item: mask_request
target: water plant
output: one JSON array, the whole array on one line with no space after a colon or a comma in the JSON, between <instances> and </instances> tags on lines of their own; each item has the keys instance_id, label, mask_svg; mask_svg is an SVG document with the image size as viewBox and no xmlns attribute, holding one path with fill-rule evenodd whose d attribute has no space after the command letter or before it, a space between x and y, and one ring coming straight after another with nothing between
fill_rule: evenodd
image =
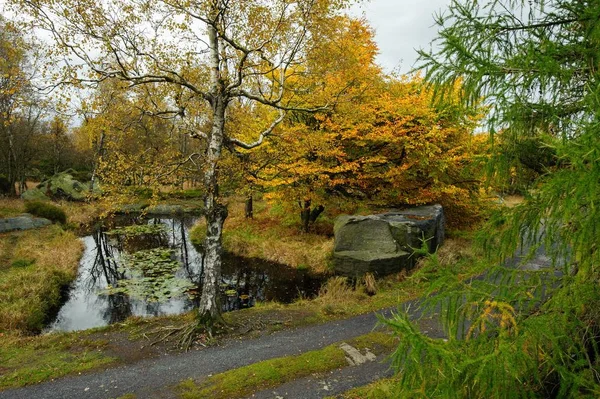
<instances>
[{"instance_id":1,"label":"water plant","mask_svg":"<svg viewBox=\"0 0 600 399\"><path fill-rule=\"evenodd\" d=\"M196 285L185 279L176 277L175 273L180 267L179 261L173 258L173 250L168 248L155 248L151 249L138 251L130 255L124 255L122 264L118 271L125 273L129 278L118 281L116 285L107 287L104 293L109 294L126 294L133 298L154 302L164 302L173 297L181 295Z\"/></svg>"}]
</instances>

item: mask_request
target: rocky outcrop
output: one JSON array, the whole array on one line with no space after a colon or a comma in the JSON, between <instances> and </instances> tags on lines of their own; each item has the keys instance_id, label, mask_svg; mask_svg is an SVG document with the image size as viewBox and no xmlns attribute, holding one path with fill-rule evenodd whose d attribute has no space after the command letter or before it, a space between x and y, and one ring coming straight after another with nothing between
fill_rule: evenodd
<instances>
[{"instance_id":1,"label":"rocky outcrop","mask_svg":"<svg viewBox=\"0 0 600 399\"><path fill-rule=\"evenodd\" d=\"M46 226L51 224L50 220L43 218L38 218L28 214L25 214L14 217L0 219L0 233L18 230L27 230Z\"/></svg>"},{"instance_id":2,"label":"rocky outcrop","mask_svg":"<svg viewBox=\"0 0 600 399\"><path fill-rule=\"evenodd\" d=\"M88 184L82 183L74 179L72 175L66 172L62 172L55 175L39 184L34 189L30 189L24 192L21 197L26 200L57 200L64 199L72 201L84 201L90 192Z\"/></svg>"},{"instance_id":3,"label":"rocky outcrop","mask_svg":"<svg viewBox=\"0 0 600 399\"><path fill-rule=\"evenodd\" d=\"M394 273L413 266L415 259L413 253L415 248L421 248L424 239L430 252L435 251L438 246L442 244L444 237L444 215L441 205L433 205L412 208L407 210L393 211L387 213L367 216L353 216L343 215L337 218L334 228L335 239L333 259L335 273L350 276L359 276L369 272L379 275Z\"/></svg>"}]
</instances>

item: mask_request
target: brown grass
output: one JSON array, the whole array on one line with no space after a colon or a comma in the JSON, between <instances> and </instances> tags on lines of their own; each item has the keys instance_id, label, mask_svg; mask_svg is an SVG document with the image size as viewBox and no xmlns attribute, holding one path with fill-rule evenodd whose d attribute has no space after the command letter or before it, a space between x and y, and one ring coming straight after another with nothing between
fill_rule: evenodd
<instances>
[{"instance_id":1,"label":"brown grass","mask_svg":"<svg viewBox=\"0 0 600 399\"><path fill-rule=\"evenodd\" d=\"M23 200L15 198L0 198L0 218L10 217L15 216L24 212L25 212Z\"/></svg>"},{"instance_id":2,"label":"brown grass","mask_svg":"<svg viewBox=\"0 0 600 399\"><path fill-rule=\"evenodd\" d=\"M239 256L259 258L299 268L305 268L317 273L324 273L329 271L329 261L333 248L333 239L329 236L313 233L301 233L299 227L284 225L279 218L271 216L267 204L261 201L255 201L254 219L246 219L244 215L243 200L232 200L229 205L229 216L225 222L223 239L225 249ZM194 228L192 235L195 242L200 242L204 236L205 225L203 219Z\"/></svg>"},{"instance_id":3,"label":"brown grass","mask_svg":"<svg viewBox=\"0 0 600 399\"><path fill-rule=\"evenodd\" d=\"M56 309L60 302L61 288L69 283L75 278L80 257L84 246L72 232L64 231L58 226L53 225L41 229L10 233L0 235L1 248L8 250L1 259L0 270L0 331L19 333L37 332L42 328L50 313Z\"/></svg>"},{"instance_id":4,"label":"brown grass","mask_svg":"<svg viewBox=\"0 0 600 399\"><path fill-rule=\"evenodd\" d=\"M364 277L362 279L362 283L364 284L366 293L369 295L375 295L377 292L377 283L375 278L373 274L371 273L366 273Z\"/></svg>"},{"instance_id":5,"label":"brown grass","mask_svg":"<svg viewBox=\"0 0 600 399\"><path fill-rule=\"evenodd\" d=\"M504 204L509 207L513 207L523 202L524 202L524 197L520 195L508 195L503 198L504 200Z\"/></svg>"},{"instance_id":6,"label":"brown grass","mask_svg":"<svg viewBox=\"0 0 600 399\"><path fill-rule=\"evenodd\" d=\"M445 240L443 245L437 250L438 260L441 266L449 266L465 260L474 257L474 251L472 243L470 240L463 238L449 238Z\"/></svg>"},{"instance_id":7,"label":"brown grass","mask_svg":"<svg viewBox=\"0 0 600 399\"><path fill-rule=\"evenodd\" d=\"M102 211L97 203L76 202L66 201L60 201L59 206L67 213L69 226L70 225L79 227L84 226L90 223L102 213Z\"/></svg>"},{"instance_id":8,"label":"brown grass","mask_svg":"<svg viewBox=\"0 0 600 399\"><path fill-rule=\"evenodd\" d=\"M349 284L347 277L336 276L329 279L321 288L318 297L313 301L320 306L320 311L326 315L344 315L352 313L352 309L355 303L365 301L369 296L365 293L364 286L360 285L353 287Z\"/></svg>"}]
</instances>

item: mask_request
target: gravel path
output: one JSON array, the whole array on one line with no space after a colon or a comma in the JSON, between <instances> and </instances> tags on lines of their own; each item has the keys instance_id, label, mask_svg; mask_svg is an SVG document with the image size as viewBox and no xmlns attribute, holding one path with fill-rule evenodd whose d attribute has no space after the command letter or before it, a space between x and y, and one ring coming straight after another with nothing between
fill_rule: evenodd
<instances>
[{"instance_id":1,"label":"gravel path","mask_svg":"<svg viewBox=\"0 0 600 399\"><path fill-rule=\"evenodd\" d=\"M277 387L256 392L247 399L319 399L324 397L337 395L356 387L363 386L382 378L391 377L393 374L388 355L380 355L374 361L365 363L358 366L351 366L331 371L322 375L315 375L295 380ZM444 332L439 323L432 317L421 318L416 322L420 330L431 338L444 338Z\"/></svg>"},{"instance_id":2,"label":"gravel path","mask_svg":"<svg viewBox=\"0 0 600 399\"><path fill-rule=\"evenodd\" d=\"M376 313L371 313L343 320L291 330L278 332L271 335L258 338L227 342L224 346L206 348L177 355L167 355L152 359L144 360L136 364L108 369L100 372L65 378L28 387L0 392L0 398L45 398L49 399L60 398L114 398L129 393L135 393L140 398L156 396L161 397L167 395L160 389L175 384L186 378L210 375L272 358L293 355L312 350L368 333L373 330L377 322ZM389 316L392 311L388 310L379 313Z\"/></svg>"}]
</instances>

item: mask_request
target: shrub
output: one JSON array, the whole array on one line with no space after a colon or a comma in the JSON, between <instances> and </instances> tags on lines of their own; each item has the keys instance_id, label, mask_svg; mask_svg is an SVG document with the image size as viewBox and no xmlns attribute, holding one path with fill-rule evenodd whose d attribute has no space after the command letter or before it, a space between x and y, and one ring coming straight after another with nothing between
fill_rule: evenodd
<instances>
[{"instance_id":1,"label":"shrub","mask_svg":"<svg viewBox=\"0 0 600 399\"><path fill-rule=\"evenodd\" d=\"M25 205L26 212L36 216L46 218L54 222L58 222L62 224L66 224L67 218L66 213L59 207L45 202L37 201L32 201L30 202L26 202Z\"/></svg>"},{"instance_id":2,"label":"shrub","mask_svg":"<svg viewBox=\"0 0 600 399\"><path fill-rule=\"evenodd\" d=\"M92 173L89 171L82 171L72 170L72 168L70 173L73 178L78 181L84 183L89 182L91 179Z\"/></svg>"},{"instance_id":3,"label":"shrub","mask_svg":"<svg viewBox=\"0 0 600 399\"><path fill-rule=\"evenodd\" d=\"M137 187L132 190L134 196L138 197L140 199L149 199L153 197L154 193L154 192L151 188L143 187Z\"/></svg>"}]
</instances>

